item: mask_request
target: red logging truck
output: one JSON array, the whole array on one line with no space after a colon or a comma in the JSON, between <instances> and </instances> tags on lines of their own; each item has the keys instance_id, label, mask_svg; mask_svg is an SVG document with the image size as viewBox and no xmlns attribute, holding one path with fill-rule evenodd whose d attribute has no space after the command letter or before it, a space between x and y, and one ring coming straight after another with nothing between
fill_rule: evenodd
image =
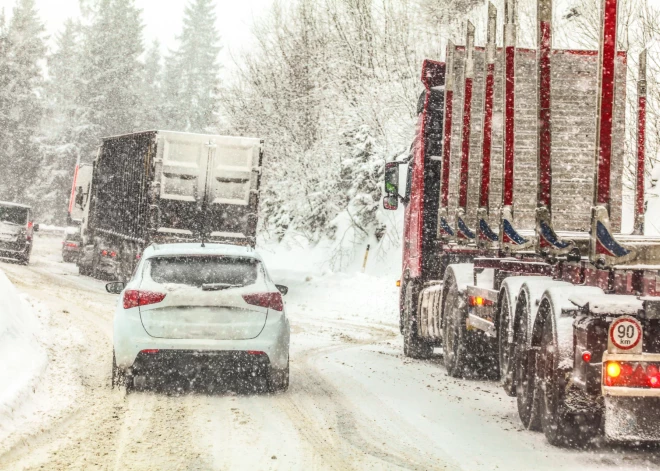
<instances>
[{"instance_id":1,"label":"red logging truck","mask_svg":"<svg viewBox=\"0 0 660 471\"><path fill-rule=\"evenodd\" d=\"M441 345L448 374L454 377L479 375L499 379L506 393L517 398L518 413L525 428L543 430L551 444L579 446L602 432L607 438L622 441L660 441L660 240L643 236L645 81L645 54L641 56L638 89L638 159L634 234L620 234L626 79L626 53L616 51L617 0L602 0L600 51L553 50L551 37L552 1L538 0L538 50L516 49L516 0L505 1L504 48L496 48L496 9L490 4L486 48L474 47L474 27L468 23L466 46L447 45L446 63L425 60L422 76L425 91L420 98L418 125L409 160L386 164L384 207L396 210L400 198L405 204L405 226L400 303L400 325L407 357L427 358ZM399 165L408 164L405 194L399 195Z\"/></svg>"}]
</instances>

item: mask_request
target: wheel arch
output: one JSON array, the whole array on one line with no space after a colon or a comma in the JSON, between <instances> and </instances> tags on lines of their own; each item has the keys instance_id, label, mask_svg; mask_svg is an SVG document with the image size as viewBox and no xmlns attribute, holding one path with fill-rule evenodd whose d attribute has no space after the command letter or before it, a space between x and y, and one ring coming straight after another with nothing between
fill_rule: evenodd
<instances>
[{"instance_id":1,"label":"wheel arch","mask_svg":"<svg viewBox=\"0 0 660 471\"><path fill-rule=\"evenodd\" d=\"M474 264L470 263L461 263L459 264L451 264L447 266L443 279L443 283L442 296L440 300L441 309L440 310L441 315L440 324L439 323L441 330L444 326L445 320L444 303L452 280L458 289L459 293L464 292L468 284L472 284L474 277Z\"/></svg>"},{"instance_id":2,"label":"wheel arch","mask_svg":"<svg viewBox=\"0 0 660 471\"><path fill-rule=\"evenodd\" d=\"M553 335L557 348L560 368L569 369L573 367L574 347L574 338L573 327L574 319L573 315L562 316L562 312L566 310L575 310L576 306L570 301L570 297L576 294L587 295L597 295L605 293L600 287L578 286L567 284L570 286L553 286L546 289L541 297L532 330L531 340L532 346L540 347L542 334L545 322L551 322Z\"/></svg>"}]
</instances>

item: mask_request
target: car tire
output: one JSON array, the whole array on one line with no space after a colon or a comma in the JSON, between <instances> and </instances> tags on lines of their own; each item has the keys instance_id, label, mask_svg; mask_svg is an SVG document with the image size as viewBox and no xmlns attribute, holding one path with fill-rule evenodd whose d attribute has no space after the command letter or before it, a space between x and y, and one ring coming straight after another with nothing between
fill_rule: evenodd
<instances>
[{"instance_id":1,"label":"car tire","mask_svg":"<svg viewBox=\"0 0 660 471\"><path fill-rule=\"evenodd\" d=\"M283 369L280 370L272 368L270 370L268 380L268 389L270 393L284 392L288 390L289 384L289 363L287 360L287 366Z\"/></svg>"},{"instance_id":2,"label":"car tire","mask_svg":"<svg viewBox=\"0 0 660 471\"><path fill-rule=\"evenodd\" d=\"M124 379L124 375L122 371L117 366L115 353L113 348L112 368L111 385L112 389L120 387L123 383L125 383Z\"/></svg>"}]
</instances>

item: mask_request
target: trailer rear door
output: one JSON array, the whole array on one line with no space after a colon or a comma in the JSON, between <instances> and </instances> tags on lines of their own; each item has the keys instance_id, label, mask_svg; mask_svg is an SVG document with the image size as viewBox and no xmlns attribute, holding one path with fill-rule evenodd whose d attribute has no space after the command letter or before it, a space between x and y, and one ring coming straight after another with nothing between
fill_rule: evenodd
<instances>
[{"instance_id":1,"label":"trailer rear door","mask_svg":"<svg viewBox=\"0 0 660 471\"><path fill-rule=\"evenodd\" d=\"M160 194L160 221L158 233L185 238L199 238L203 233L208 240L221 241L254 245L257 211L259 179L261 167L261 143L260 139L167 132L159 132L159 152L162 156L162 164Z\"/></svg>"}]
</instances>

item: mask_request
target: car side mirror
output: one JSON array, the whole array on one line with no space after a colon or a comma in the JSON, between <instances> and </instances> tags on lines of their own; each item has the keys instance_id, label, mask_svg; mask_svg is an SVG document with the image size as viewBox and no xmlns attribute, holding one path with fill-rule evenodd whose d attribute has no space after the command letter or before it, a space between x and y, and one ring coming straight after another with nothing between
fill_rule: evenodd
<instances>
[{"instance_id":1,"label":"car side mirror","mask_svg":"<svg viewBox=\"0 0 660 471\"><path fill-rule=\"evenodd\" d=\"M38 224L34 224L33 226L33 230L34 232L38 232L40 229L40 225Z\"/></svg>"},{"instance_id":2,"label":"car side mirror","mask_svg":"<svg viewBox=\"0 0 660 471\"><path fill-rule=\"evenodd\" d=\"M107 283L105 287L107 292L113 294L120 294L123 290L125 286L125 283L121 282L110 282L112 283Z\"/></svg>"},{"instance_id":3,"label":"car side mirror","mask_svg":"<svg viewBox=\"0 0 660 471\"><path fill-rule=\"evenodd\" d=\"M276 285L276 287L280 292L282 295L286 295L288 292L288 287L283 285Z\"/></svg>"}]
</instances>

